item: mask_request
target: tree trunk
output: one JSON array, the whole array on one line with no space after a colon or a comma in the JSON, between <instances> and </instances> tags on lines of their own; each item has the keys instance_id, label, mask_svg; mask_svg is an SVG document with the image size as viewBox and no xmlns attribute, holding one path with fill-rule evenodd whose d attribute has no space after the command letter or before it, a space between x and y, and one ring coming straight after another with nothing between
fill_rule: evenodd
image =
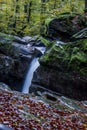
<instances>
[{"instance_id":1,"label":"tree trunk","mask_svg":"<svg viewBox=\"0 0 87 130\"><path fill-rule=\"evenodd\" d=\"M24 6L24 13L27 13L28 11L28 6L27 2Z\"/></svg>"},{"instance_id":2,"label":"tree trunk","mask_svg":"<svg viewBox=\"0 0 87 130\"><path fill-rule=\"evenodd\" d=\"M54 0L54 9L56 9L56 0Z\"/></svg>"},{"instance_id":3,"label":"tree trunk","mask_svg":"<svg viewBox=\"0 0 87 130\"><path fill-rule=\"evenodd\" d=\"M87 0L85 0L85 9L87 9Z\"/></svg>"},{"instance_id":4,"label":"tree trunk","mask_svg":"<svg viewBox=\"0 0 87 130\"><path fill-rule=\"evenodd\" d=\"M40 20L40 35L43 35L44 33L44 28L45 22L45 18L46 6L45 0L41 0L41 7Z\"/></svg>"},{"instance_id":5,"label":"tree trunk","mask_svg":"<svg viewBox=\"0 0 87 130\"><path fill-rule=\"evenodd\" d=\"M16 13L20 12L19 11L19 7L18 2L20 0L16 0L15 7L15 14L13 18L13 22L14 20L13 24L13 28L16 28L17 20Z\"/></svg>"},{"instance_id":6,"label":"tree trunk","mask_svg":"<svg viewBox=\"0 0 87 130\"><path fill-rule=\"evenodd\" d=\"M20 0L16 0L16 8L15 12L18 13L19 13L19 10L20 6L19 8L18 1Z\"/></svg>"},{"instance_id":7,"label":"tree trunk","mask_svg":"<svg viewBox=\"0 0 87 130\"><path fill-rule=\"evenodd\" d=\"M28 12L26 13L28 13L27 22L29 23L30 20L31 12L32 1L29 2Z\"/></svg>"}]
</instances>

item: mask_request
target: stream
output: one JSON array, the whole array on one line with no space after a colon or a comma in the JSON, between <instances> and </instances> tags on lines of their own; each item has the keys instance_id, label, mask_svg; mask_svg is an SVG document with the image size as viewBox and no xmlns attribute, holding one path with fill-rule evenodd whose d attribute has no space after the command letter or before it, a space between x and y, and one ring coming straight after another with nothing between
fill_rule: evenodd
<instances>
[{"instance_id":1,"label":"stream","mask_svg":"<svg viewBox=\"0 0 87 130\"><path fill-rule=\"evenodd\" d=\"M22 93L29 93L29 88L31 84L34 72L39 66L40 65L38 60L39 58L38 57L34 57L33 60L32 60L30 65L27 71L27 73L25 77L24 83L22 89ZM38 50L39 50L43 55L46 49L45 47L36 47L34 48Z\"/></svg>"},{"instance_id":2,"label":"stream","mask_svg":"<svg viewBox=\"0 0 87 130\"><path fill-rule=\"evenodd\" d=\"M31 84L31 83L33 76L34 71L37 69L40 64L39 65L38 58L36 56L32 61L27 72L27 75L26 75L23 87L22 92L25 93L29 93L29 87Z\"/></svg>"},{"instance_id":3,"label":"stream","mask_svg":"<svg viewBox=\"0 0 87 130\"><path fill-rule=\"evenodd\" d=\"M40 56L43 55L46 50L46 47L42 46L37 47L39 46L34 46L34 49L38 49L36 50L40 51L41 55L38 55L38 56L33 58L33 60L32 60L30 65L29 66L28 71L27 69L27 74L26 74L24 82L22 88L22 93L29 93L29 88L31 84L34 72L35 70L36 72L36 70L39 66L40 65L38 60ZM58 40L56 44L59 45L60 43L60 47L62 43L63 45L63 42L59 41Z\"/></svg>"}]
</instances>

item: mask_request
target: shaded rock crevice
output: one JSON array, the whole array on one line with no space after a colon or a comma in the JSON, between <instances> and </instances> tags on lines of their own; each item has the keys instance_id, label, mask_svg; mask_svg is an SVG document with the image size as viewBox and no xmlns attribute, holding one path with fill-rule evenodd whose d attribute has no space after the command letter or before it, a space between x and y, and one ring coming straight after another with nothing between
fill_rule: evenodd
<instances>
[{"instance_id":1,"label":"shaded rock crevice","mask_svg":"<svg viewBox=\"0 0 87 130\"><path fill-rule=\"evenodd\" d=\"M80 79L80 77L77 77L74 75L75 76L69 75L69 73L60 72L56 70L52 69L46 68L45 67L41 65L37 70L37 72L35 72L31 87L32 91L33 89L33 85L35 86L36 83L36 86L39 85L43 87L61 94L66 96L72 98L79 100L86 100L87 98L87 80L85 79Z\"/></svg>"}]
</instances>

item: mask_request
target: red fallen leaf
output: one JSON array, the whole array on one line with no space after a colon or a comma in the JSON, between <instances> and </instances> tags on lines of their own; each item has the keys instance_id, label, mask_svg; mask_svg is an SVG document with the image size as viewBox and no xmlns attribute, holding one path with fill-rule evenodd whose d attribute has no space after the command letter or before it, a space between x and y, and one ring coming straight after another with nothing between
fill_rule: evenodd
<instances>
[{"instance_id":1,"label":"red fallen leaf","mask_svg":"<svg viewBox=\"0 0 87 130\"><path fill-rule=\"evenodd\" d=\"M75 128L84 130L86 129L86 125L83 124L87 124L87 119L84 118L84 116L85 114L78 111L71 111L73 112L67 111L59 111L58 109L50 107L48 107L42 102L35 101L30 98L29 97L29 96L22 95L20 99L19 97L18 99L17 94L16 92L16 96L14 93L9 94L8 92L4 92L3 95L1 91L0 92L0 99L2 102L1 101L0 114L0 122L3 123L7 123L5 124L11 127L9 128L14 128L14 130L22 130L22 129L26 130L30 130L34 128L37 130L55 130L53 129L60 130L70 130L70 129L74 130L77 129ZM36 119L32 118L34 119L30 120L24 116L20 116L23 114L17 109L20 109L26 112L27 113L33 114L33 116L42 120L39 122L35 121Z\"/></svg>"}]
</instances>

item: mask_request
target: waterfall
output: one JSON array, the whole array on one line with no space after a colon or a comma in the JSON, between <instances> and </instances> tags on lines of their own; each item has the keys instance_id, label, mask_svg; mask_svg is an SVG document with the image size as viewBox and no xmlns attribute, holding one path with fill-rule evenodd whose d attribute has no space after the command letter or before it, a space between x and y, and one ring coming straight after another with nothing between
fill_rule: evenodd
<instances>
[{"instance_id":1,"label":"waterfall","mask_svg":"<svg viewBox=\"0 0 87 130\"><path fill-rule=\"evenodd\" d=\"M29 68L26 76L25 79L22 91L24 93L29 93L29 87L30 87L33 76L34 71L38 68L39 64L38 59L36 56L32 61Z\"/></svg>"},{"instance_id":2,"label":"waterfall","mask_svg":"<svg viewBox=\"0 0 87 130\"><path fill-rule=\"evenodd\" d=\"M26 76L25 79L22 90L23 93L29 93L29 87L30 87L33 76L34 71L38 68L39 64L40 65L38 61L38 57L35 57L32 61L30 65ZM40 46L35 46L34 49L36 48L37 50L43 54L44 54L44 53L46 49L46 47Z\"/></svg>"}]
</instances>

